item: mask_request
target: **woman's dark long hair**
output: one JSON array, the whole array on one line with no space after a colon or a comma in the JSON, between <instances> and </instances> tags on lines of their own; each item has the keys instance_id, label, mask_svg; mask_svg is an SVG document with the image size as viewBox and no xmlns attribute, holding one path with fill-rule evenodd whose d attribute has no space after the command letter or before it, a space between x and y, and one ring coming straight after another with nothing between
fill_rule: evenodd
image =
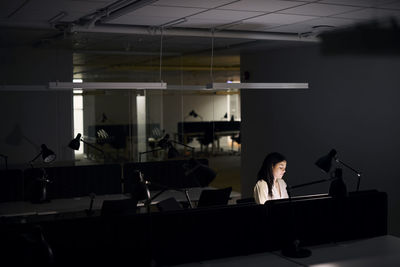
<instances>
[{"instance_id":1,"label":"woman's dark long hair","mask_svg":"<svg viewBox=\"0 0 400 267\"><path fill-rule=\"evenodd\" d=\"M273 166L274 166L278 163L284 161L286 161L286 158L281 154L277 152L272 152L274 153L271 153L266 156L260 169L257 176L257 181L262 180L263 180L267 183L268 187L268 193L272 198L272 188L274 180L274 177L272 171Z\"/></svg>"}]
</instances>

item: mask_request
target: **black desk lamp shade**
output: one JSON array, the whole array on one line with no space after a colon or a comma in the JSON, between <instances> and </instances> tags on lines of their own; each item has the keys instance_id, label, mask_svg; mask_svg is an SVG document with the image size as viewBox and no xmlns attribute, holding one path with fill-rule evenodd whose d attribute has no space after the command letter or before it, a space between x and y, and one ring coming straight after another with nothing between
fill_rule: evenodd
<instances>
[{"instance_id":1,"label":"black desk lamp shade","mask_svg":"<svg viewBox=\"0 0 400 267\"><path fill-rule=\"evenodd\" d=\"M42 156L43 160L45 163L49 163L55 160L56 156L54 152L51 150L47 148L45 144L43 144L41 145L42 151Z\"/></svg>"},{"instance_id":2,"label":"black desk lamp shade","mask_svg":"<svg viewBox=\"0 0 400 267\"><path fill-rule=\"evenodd\" d=\"M70 142L68 146L72 149L75 150L79 150L80 146L80 143L81 135L79 132L76 137L72 140Z\"/></svg>"},{"instance_id":3,"label":"black desk lamp shade","mask_svg":"<svg viewBox=\"0 0 400 267\"><path fill-rule=\"evenodd\" d=\"M332 149L327 155L323 156L317 160L315 164L321 169L327 173L330 171L332 164L332 159L334 159L335 158L337 154L336 150Z\"/></svg>"},{"instance_id":4,"label":"black desk lamp shade","mask_svg":"<svg viewBox=\"0 0 400 267\"><path fill-rule=\"evenodd\" d=\"M47 197L47 185L50 181L48 178L46 171L43 167L39 174L35 177L34 178L33 186L34 190L32 190L32 196L31 201L34 203L40 203L50 201ZM32 168L32 170L34 170L33 163L39 156L42 156L43 162L48 163L49 163L53 162L56 158L56 154L51 150L44 144L41 145L41 150L39 154L29 162Z\"/></svg>"},{"instance_id":5,"label":"black desk lamp shade","mask_svg":"<svg viewBox=\"0 0 400 267\"><path fill-rule=\"evenodd\" d=\"M43 162L48 163L49 163L53 162L56 158L56 154L51 150L44 144L41 145L41 150L39 154L29 162L32 164L39 156L42 156Z\"/></svg>"}]
</instances>

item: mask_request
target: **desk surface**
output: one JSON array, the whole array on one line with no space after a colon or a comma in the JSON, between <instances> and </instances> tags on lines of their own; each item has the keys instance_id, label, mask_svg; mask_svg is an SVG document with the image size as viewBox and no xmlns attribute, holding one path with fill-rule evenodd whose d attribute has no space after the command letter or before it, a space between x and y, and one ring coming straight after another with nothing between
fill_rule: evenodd
<instances>
[{"instance_id":1,"label":"desk surface","mask_svg":"<svg viewBox=\"0 0 400 267\"><path fill-rule=\"evenodd\" d=\"M85 210L89 208L90 203L90 199L89 195L84 197L66 199L55 199L48 202L37 204L25 201L0 203L0 217L30 216L35 215L50 215L66 213L74 213L85 212ZM118 194L113 195L99 195L94 198L93 205L93 211L100 211L104 200L113 200L128 199L129 195ZM161 201L171 197L173 197L179 202L187 201L184 192L172 190L167 190L158 196L153 200L152 204L156 204ZM209 187L205 187L203 188L189 188L188 193L191 201L198 201L202 190L209 189L216 189ZM240 193L232 192L230 198L235 199L240 198ZM151 196L155 195L158 191L151 191ZM143 203L139 203L138 206L143 206Z\"/></svg>"},{"instance_id":2,"label":"desk surface","mask_svg":"<svg viewBox=\"0 0 400 267\"><path fill-rule=\"evenodd\" d=\"M176 266L187 267L199 267L201 266L214 267L259 266L285 266L283 267L298 266L329 267L365 267L380 266L378 267L400 266L400 238L393 236L387 235L368 239L357 240L332 244L310 247L312 254L310 257L301 259L289 258L282 256L280 252L265 253L206 261L180 265Z\"/></svg>"}]
</instances>

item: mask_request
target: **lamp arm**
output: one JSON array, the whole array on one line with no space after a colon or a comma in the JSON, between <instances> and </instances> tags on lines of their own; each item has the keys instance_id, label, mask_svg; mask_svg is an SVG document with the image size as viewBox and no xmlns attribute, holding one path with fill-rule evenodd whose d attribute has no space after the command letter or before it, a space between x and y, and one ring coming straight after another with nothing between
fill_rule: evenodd
<instances>
[{"instance_id":1,"label":"lamp arm","mask_svg":"<svg viewBox=\"0 0 400 267\"><path fill-rule=\"evenodd\" d=\"M92 144L87 142L82 139L79 140L81 141L85 144L94 149L102 153L104 158L104 162L106 160L106 156L112 160L115 161L117 160L113 157L108 153L107 153L101 149Z\"/></svg>"},{"instance_id":2,"label":"lamp arm","mask_svg":"<svg viewBox=\"0 0 400 267\"><path fill-rule=\"evenodd\" d=\"M174 142L173 143L181 145L192 150L192 157L194 154L195 147L190 146L176 141L174 140L170 140L170 142Z\"/></svg>"},{"instance_id":3,"label":"lamp arm","mask_svg":"<svg viewBox=\"0 0 400 267\"><path fill-rule=\"evenodd\" d=\"M157 148L159 149L150 150L142 152L139 152L139 162L141 162L141 155L149 153L158 151L163 150L165 149L163 148Z\"/></svg>"},{"instance_id":4,"label":"lamp arm","mask_svg":"<svg viewBox=\"0 0 400 267\"><path fill-rule=\"evenodd\" d=\"M310 182L297 185L291 186L286 187L289 189L289 190L303 187L311 185L320 183L325 182L331 181L337 178L335 178L334 176L334 178L324 179L322 179Z\"/></svg>"},{"instance_id":5,"label":"lamp arm","mask_svg":"<svg viewBox=\"0 0 400 267\"><path fill-rule=\"evenodd\" d=\"M358 171L347 164L338 159L334 159L337 160L335 161L341 164L351 170L356 173L357 176L361 176L361 172Z\"/></svg>"},{"instance_id":6,"label":"lamp arm","mask_svg":"<svg viewBox=\"0 0 400 267\"><path fill-rule=\"evenodd\" d=\"M353 168L347 164L343 162L337 158L334 160L339 163L356 173L358 179L357 184L357 191L359 191L361 176L362 175L361 172L358 171Z\"/></svg>"},{"instance_id":7,"label":"lamp arm","mask_svg":"<svg viewBox=\"0 0 400 267\"><path fill-rule=\"evenodd\" d=\"M29 162L32 167L33 167L32 164L34 161L42 155L42 151L39 151L41 152L30 161Z\"/></svg>"},{"instance_id":8,"label":"lamp arm","mask_svg":"<svg viewBox=\"0 0 400 267\"><path fill-rule=\"evenodd\" d=\"M97 147L92 144L87 142L82 139L81 138L81 142L82 142L90 147L95 149L99 151L103 154L105 154L105 152L101 149Z\"/></svg>"}]
</instances>

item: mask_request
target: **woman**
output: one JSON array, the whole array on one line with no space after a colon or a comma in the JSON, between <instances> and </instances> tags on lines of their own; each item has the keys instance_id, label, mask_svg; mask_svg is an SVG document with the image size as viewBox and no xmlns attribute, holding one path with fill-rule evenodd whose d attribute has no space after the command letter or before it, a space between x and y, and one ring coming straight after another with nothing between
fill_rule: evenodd
<instances>
[{"instance_id":1,"label":"woman","mask_svg":"<svg viewBox=\"0 0 400 267\"><path fill-rule=\"evenodd\" d=\"M284 156L279 153L275 152L267 155L258 173L257 178L257 182L254 188L254 197L257 204L264 204L266 201L276 199L288 198L287 187L286 183L282 178L286 171L287 162Z\"/></svg>"}]
</instances>

